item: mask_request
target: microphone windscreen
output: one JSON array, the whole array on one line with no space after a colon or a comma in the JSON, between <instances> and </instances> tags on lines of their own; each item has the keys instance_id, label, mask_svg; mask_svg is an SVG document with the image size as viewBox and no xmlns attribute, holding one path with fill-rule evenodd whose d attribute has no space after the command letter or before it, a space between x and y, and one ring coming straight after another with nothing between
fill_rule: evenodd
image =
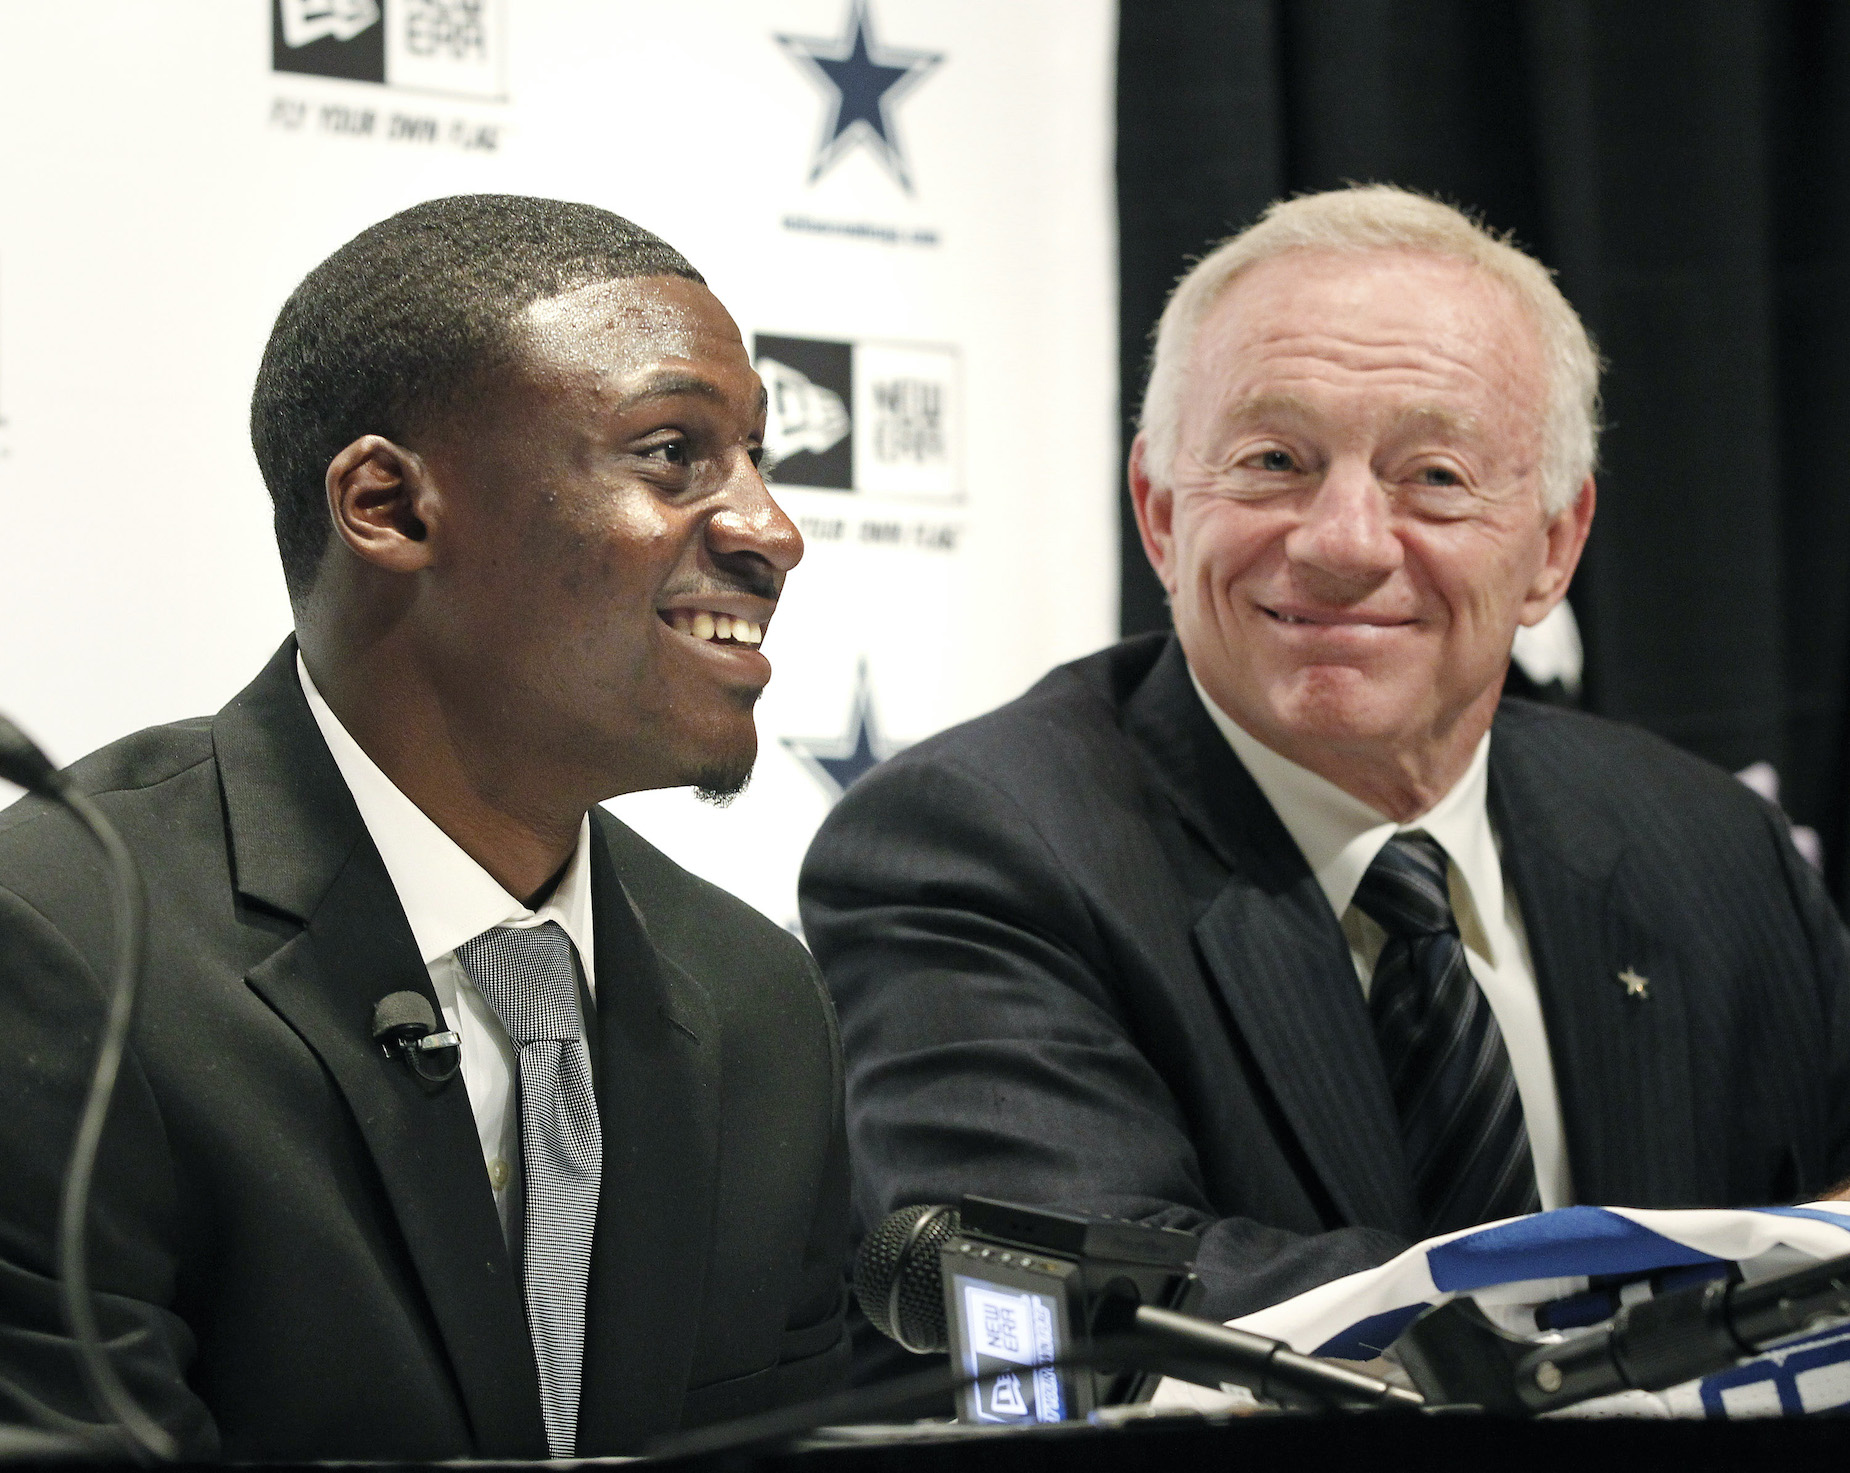
<instances>
[{"instance_id":1,"label":"microphone windscreen","mask_svg":"<svg viewBox=\"0 0 1850 1473\"><path fill-rule=\"evenodd\" d=\"M939 1248L961 1230L958 1209L942 1205L920 1204L900 1209L887 1217L863 1241L854 1265L854 1292L864 1314L878 1331L910 1351L922 1354L947 1350L948 1343Z\"/></svg>"},{"instance_id":2,"label":"microphone windscreen","mask_svg":"<svg viewBox=\"0 0 1850 1473\"><path fill-rule=\"evenodd\" d=\"M419 1037L436 1030L436 1015L428 999L415 991L400 991L388 995L376 1004L372 1021L372 1036L376 1042L386 1043L401 1036Z\"/></svg>"}]
</instances>

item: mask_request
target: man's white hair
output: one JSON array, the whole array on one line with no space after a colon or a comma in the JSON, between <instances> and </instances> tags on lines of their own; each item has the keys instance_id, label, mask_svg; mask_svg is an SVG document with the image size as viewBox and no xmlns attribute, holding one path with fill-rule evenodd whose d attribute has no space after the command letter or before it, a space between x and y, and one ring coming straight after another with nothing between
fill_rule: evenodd
<instances>
[{"instance_id":1,"label":"man's white hair","mask_svg":"<svg viewBox=\"0 0 1850 1473\"><path fill-rule=\"evenodd\" d=\"M1551 515L1569 505L1596 463L1599 422L1599 358L1588 332L1543 265L1457 209L1399 187L1368 184L1275 202L1254 225L1216 247L1179 280L1159 320L1142 415L1146 472L1156 484L1171 485L1177 443L1180 400L1196 333L1211 308L1238 277L1262 262L1299 249L1356 253L1400 249L1451 258L1479 266L1511 290L1539 332L1549 382L1541 469L1543 506Z\"/></svg>"}]
</instances>

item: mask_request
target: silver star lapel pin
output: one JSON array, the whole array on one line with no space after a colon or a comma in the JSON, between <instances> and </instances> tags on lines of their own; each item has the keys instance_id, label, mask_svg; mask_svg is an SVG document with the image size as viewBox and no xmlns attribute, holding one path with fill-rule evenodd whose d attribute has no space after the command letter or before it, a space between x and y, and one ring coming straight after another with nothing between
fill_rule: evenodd
<instances>
[{"instance_id":1,"label":"silver star lapel pin","mask_svg":"<svg viewBox=\"0 0 1850 1473\"><path fill-rule=\"evenodd\" d=\"M1649 996L1649 979L1629 967L1617 974L1617 980L1624 985L1626 997L1632 999L1647 1000Z\"/></svg>"}]
</instances>

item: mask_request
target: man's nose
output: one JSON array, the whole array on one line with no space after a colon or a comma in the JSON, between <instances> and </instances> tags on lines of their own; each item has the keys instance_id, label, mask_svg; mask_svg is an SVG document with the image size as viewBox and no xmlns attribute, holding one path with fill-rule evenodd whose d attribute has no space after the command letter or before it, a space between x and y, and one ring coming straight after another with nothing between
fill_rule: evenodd
<instances>
[{"instance_id":1,"label":"man's nose","mask_svg":"<svg viewBox=\"0 0 1850 1473\"><path fill-rule=\"evenodd\" d=\"M706 524L706 542L713 555L722 559L751 554L765 561L781 575L793 569L804 554L802 534L771 495L757 467L744 458L730 480L720 506Z\"/></svg>"},{"instance_id":2,"label":"man's nose","mask_svg":"<svg viewBox=\"0 0 1850 1473\"><path fill-rule=\"evenodd\" d=\"M1288 533L1284 550L1291 562L1349 584L1373 584L1398 568L1404 552L1392 526L1392 507L1386 490L1366 462L1337 460L1311 495L1300 522Z\"/></svg>"}]
</instances>

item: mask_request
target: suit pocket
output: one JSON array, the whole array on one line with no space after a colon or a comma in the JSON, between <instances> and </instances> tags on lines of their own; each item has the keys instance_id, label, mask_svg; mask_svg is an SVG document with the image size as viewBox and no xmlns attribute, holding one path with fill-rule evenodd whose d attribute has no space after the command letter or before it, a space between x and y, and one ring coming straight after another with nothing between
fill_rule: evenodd
<instances>
[{"instance_id":1,"label":"suit pocket","mask_svg":"<svg viewBox=\"0 0 1850 1473\"><path fill-rule=\"evenodd\" d=\"M845 1387L849 1360L849 1341L841 1320L833 1318L819 1325L785 1333L780 1342L780 1360L770 1367L689 1389L683 1403L681 1428L685 1430L826 1396Z\"/></svg>"}]
</instances>

